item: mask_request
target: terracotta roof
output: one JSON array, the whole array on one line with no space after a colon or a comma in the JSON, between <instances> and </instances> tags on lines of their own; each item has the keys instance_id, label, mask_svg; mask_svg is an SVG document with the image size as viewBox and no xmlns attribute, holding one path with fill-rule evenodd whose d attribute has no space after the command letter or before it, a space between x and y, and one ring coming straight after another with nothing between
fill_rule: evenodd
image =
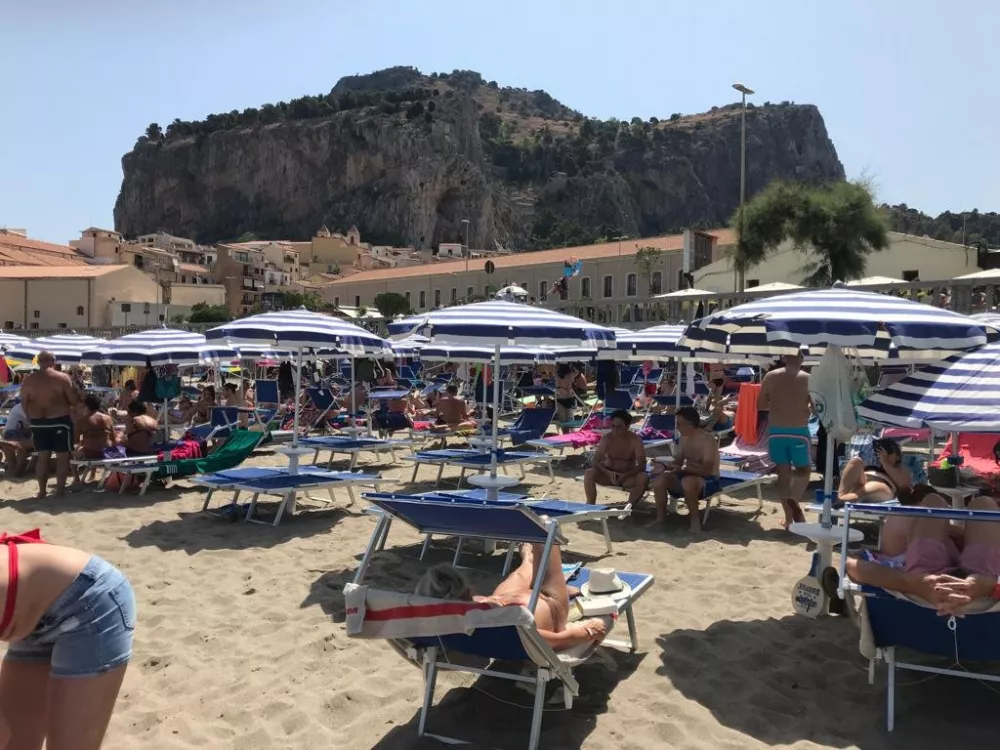
<instances>
[{"instance_id":1,"label":"terracotta roof","mask_svg":"<svg viewBox=\"0 0 1000 750\"><path fill-rule=\"evenodd\" d=\"M209 274L209 269L208 267L196 264L184 263L179 263L179 270L183 272Z\"/></svg>"},{"instance_id":2,"label":"terracotta roof","mask_svg":"<svg viewBox=\"0 0 1000 750\"><path fill-rule=\"evenodd\" d=\"M59 265L63 266L72 265L83 266L87 263L81 258L73 258L66 256L36 251L27 251L11 248L0 244L0 265L30 266L39 267Z\"/></svg>"},{"instance_id":3,"label":"terracotta roof","mask_svg":"<svg viewBox=\"0 0 1000 750\"><path fill-rule=\"evenodd\" d=\"M109 265L86 265L78 266L74 265L50 266L0 266L0 279L11 278L31 279L36 278L91 278L105 275L130 267L126 265Z\"/></svg>"},{"instance_id":4,"label":"terracotta roof","mask_svg":"<svg viewBox=\"0 0 1000 750\"><path fill-rule=\"evenodd\" d=\"M30 239L17 234L9 233L0 230L0 246L23 250L24 251L37 251L77 257L78 253L74 248L67 245L62 245Z\"/></svg>"},{"instance_id":5,"label":"terracotta roof","mask_svg":"<svg viewBox=\"0 0 1000 750\"><path fill-rule=\"evenodd\" d=\"M497 269L514 268L551 263L560 263L571 257L584 261L616 257L619 251L619 243L615 241L593 245L497 256L490 258ZM383 270L362 271L345 278L330 282L331 286L342 284L406 277L415 277L464 272L467 266L465 259L412 266L400 266ZM639 248L652 247L665 251L679 251L683 249L683 234L631 239L621 241L621 256L634 255ZM704 232L717 238L720 246L735 244L735 231L727 228L710 230Z\"/></svg>"}]
</instances>

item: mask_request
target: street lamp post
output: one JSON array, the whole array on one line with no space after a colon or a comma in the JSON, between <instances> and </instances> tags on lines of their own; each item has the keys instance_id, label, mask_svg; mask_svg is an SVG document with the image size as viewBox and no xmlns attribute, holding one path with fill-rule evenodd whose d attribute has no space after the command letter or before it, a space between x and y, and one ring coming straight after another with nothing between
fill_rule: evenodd
<instances>
[{"instance_id":1,"label":"street lamp post","mask_svg":"<svg viewBox=\"0 0 1000 750\"><path fill-rule=\"evenodd\" d=\"M740 213L738 242L740 251L742 249L744 222L745 189L746 177L746 102L747 96L756 93L742 83L734 83L733 88L741 93L741 139L740 162L740 192L739 209ZM745 290L745 274L743 270L734 270L736 275L735 290L741 293Z\"/></svg>"},{"instance_id":2,"label":"street lamp post","mask_svg":"<svg viewBox=\"0 0 1000 750\"><path fill-rule=\"evenodd\" d=\"M469 242L470 220L464 218L460 223L464 225L465 233L465 271L468 272L469 254L470 256Z\"/></svg>"}]
</instances>

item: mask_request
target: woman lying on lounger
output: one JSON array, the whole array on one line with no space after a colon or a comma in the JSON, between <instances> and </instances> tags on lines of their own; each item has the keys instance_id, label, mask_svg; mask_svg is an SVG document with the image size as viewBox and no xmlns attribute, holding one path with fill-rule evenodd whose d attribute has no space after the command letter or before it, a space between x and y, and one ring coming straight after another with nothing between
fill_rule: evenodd
<instances>
[{"instance_id":1,"label":"woman lying on lounger","mask_svg":"<svg viewBox=\"0 0 1000 750\"><path fill-rule=\"evenodd\" d=\"M882 439L875 442L876 454L879 460L880 466L865 466L863 460L856 456L847 461L841 473L838 489L838 503L855 502L882 503L897 497L900 490L912 490L913 482L911 474L902 464L902 454L899 446L893 439Z\"/></svg>"},{"instance_id":2,"label":"woman lying on lounger","mask_svg":"<svg viewBox=\"0 0 1000 750\"><path fill-rule=\"evenodd\" d=\"M605 623L600 619L590 619L568 624L569 604L569 590L563 572L559 547L553 545L533 615L537 631L554 651L561 651L583 644L602 641L607 633ZM498 585L491 596L475 596L467 580L457 569L447 564L438 565L427 571L418 583L415 591L416 595L444 599L483 602L498 606L518 605L527 606L531 596L533 584L538 572L537 565L542 556L543 545L525 544L521 548L522 560L520 566Z\"/></svg>"}]
</instances>

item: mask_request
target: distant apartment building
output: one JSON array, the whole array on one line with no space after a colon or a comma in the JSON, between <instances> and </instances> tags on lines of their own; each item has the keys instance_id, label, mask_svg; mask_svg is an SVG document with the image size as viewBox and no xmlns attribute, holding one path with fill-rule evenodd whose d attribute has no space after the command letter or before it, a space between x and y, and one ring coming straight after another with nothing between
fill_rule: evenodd
<instances>
[{"instance_id":1,"label":"distant apartment building","mask_svg":"<svg viewBox=\"0 0 1000 750\"><path fill-rule=\"evenodd\" d=\"M242 315L261 307L261 298L264 292L266 261L262 250L239 245L222 244L217 246L217 260L212 270L215 280L225 288L225 304L232 315Z\"/></svg>"},{"instance_id":2,"label":"distant apartment building","mask_svg":"<svg viewBox=\"0 0 1000 750\"><path fill-rule=\"evenodd\" d=\"M312 274L323 272L336 273L340 269L350 269L356 266L360 255L370 249L368 245L362 242L360 233L356 227L352 226L346 234L332 233L326 226L322 226L311 240L308 263Z\"/></svg>"},{"instance_id":3,"label":"distant apartment building","mask_svg":"<svg viewBox=\"0 0 1000 750\"><path fill-rule=\"evenodd\" d=\"M70 245L93 263L120 263L120 250L123 240L121 234L113 230L91 227L81 231L81 236L79 240L70 241Z\"/></svg>"}]
</instances>

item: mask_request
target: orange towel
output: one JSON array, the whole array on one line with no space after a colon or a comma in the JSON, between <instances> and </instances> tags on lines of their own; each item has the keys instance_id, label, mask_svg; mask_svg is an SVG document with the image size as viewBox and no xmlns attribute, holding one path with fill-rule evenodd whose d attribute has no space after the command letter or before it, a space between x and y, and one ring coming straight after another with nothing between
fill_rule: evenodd
<instances>
[{"instance_id":1,"label":"orange towel","mask_svg":"<svg viewBox=\"0 0 1000 750\"><path fill-rule=\"evenodd\" d=\"M993 447L1000 439L1000 434L988 433L960 433L958 439L960 451L959 455L963 456L963 467L971 470L980 476L988 476L1000 473L1000 468L995 461L993 453ZM942 459L951 455L953 451L951 436L950 435L940 456L934 464L939 465Z\"/></svg>"},{"instance_id":2,"label":"orange towel","mask_svg":"<svg viewBox=\"0 0 1000 750\"><path fill-rule=\"evenodd\" d=\"M756 445L758 440L758 402L761 384L745 383L740 385L735 422L735 433L745 443L749 445Z\"/></svg>"}]
</instances>

